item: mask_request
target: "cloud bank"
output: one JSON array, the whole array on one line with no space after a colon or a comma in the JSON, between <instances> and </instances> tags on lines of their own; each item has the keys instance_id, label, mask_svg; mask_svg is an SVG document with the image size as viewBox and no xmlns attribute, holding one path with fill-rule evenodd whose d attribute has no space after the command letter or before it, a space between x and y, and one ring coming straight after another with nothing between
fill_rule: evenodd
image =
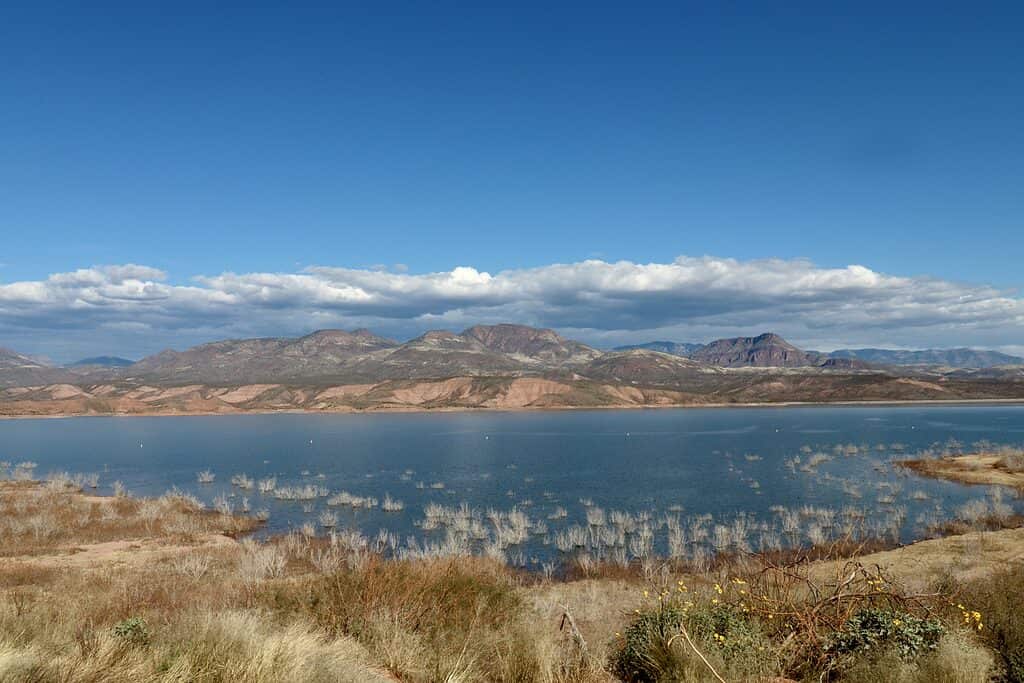
<instances>
[{"instance_id":1,"label":"cloud bank","mask_svg":"<svg viewBox=\"0 0 1024 683\"><path fill-rule=\"evenodd\" d=\"M1024 342L1024 298L986 285L960 283L933 277L905 277L877 272L861 265L825 269L803 259L738 260L727 258L681 256L668 263L609 262L596 260L487 273L468 266L427 274L320 266L293 273L227 273L193 278L188 284L175 284L159 269L133 264L95 267L51 275L44 280L0 283L0 344L65 360L101 352L139 356L169 347L180 348L202 341L232 336L300 334L323 327L365 327L403 338L434 328L507 321L546 326L600 346L657 338L699 342L721 336L775 330L810 348L828 349L851 344L917 347L969 345L1011 349Z\"/></svg>"}]
</instances>

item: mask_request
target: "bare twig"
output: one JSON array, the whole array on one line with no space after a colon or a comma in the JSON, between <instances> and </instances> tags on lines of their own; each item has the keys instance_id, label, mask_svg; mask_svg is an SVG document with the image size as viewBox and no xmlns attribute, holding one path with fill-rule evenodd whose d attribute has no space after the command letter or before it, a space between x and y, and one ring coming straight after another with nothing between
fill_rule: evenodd
<instances>
[{"instance_id":1,"label":"bare twig","mask_svg":"<svg viewBox=\"0 0 1024 683\"><path fill-rule=\"evenodd\" d=\"M669 648L676 637L682 636L690 647L714 676L720 683L727 683L727 681L720 675L692 641L685 627L680 624L680 633L675 635L670 638L667 644Z\"/></svg>"},{"instance_id":2,"label":"bare twig","mask_svg":"<svg viewBox=\"0 0 1024 683\"><path fill-rule=\"evenodd\" d=\"M560 632L568 624L571 636L577 645L584 654L588 654L588 648L585 640L582 634L579 630L573 617L569 611L567 606L562 606L563 612L559 628Z\"/></svg>"}]
</instances>

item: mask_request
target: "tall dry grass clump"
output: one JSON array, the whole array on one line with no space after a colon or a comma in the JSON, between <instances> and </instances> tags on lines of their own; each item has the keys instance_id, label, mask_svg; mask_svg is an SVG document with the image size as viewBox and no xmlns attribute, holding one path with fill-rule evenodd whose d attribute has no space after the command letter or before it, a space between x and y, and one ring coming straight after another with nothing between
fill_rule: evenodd
<instances>
[{"instance_id":1,"label":"tall dry grass clump","mask_svg":"<svg viewBox=\"0 0 1024 683\"><path fill-rule=\"evenodd\" d=\"M550 625L537 628L520 596L522 579L495 560L477 557L387 560L373 554L361 566L306 578L297 583L267 585L262 604L309 618L329 633L357 639L388 669L407 681L546 681L595 680L590 674L601 667L586 659Z\"/></svg>"},{"instance_id":2,"label":"tall dry grass clump","mask_svg":"<svg viewBox=\"0 0 1024 683\"><path fill-rule=\"evenodd\" d=\"M984 616L984 629L978 633L997 655L1004 673L1004 679L1010 683L1024 683L1024 604L1024 567L1017 564L1003 568L991 575L954 586L961 604L969 604Z\"/></svg>"}]
</instances>

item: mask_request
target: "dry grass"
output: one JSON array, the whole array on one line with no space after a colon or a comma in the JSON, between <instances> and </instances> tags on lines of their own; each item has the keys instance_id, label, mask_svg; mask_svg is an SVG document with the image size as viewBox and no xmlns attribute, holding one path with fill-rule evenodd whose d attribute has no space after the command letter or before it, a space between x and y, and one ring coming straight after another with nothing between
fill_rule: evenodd
<instances>
[{"instance_id":1,"label":"dry grass","mask_svg":"<svg viewBox=\"0 0 1024 683\"><path fill-rule=\"evenodd\" d=\"M1002 450L995 452L985 452L972 454L898 461L901 465L927 476L955 481L968 484L995 485L1024 488L1024 452L1013 450Z\"/></svg>"},{"instance_id":2,"label":"dry grass","mask_svg":"<svg viewBox=\"0 0 1024 683\"><path fill-rule=\"evenodd\" d=\"M991 652L976 642L972 636L959 632L955 632L941 638L937 650L915 662L906 662L891 653L863 659L846 671L842 680L848 683L982 683L992 680L997 676L999 669Z\"/></svg>"},{"instance_id":3,"label":"dry grass","mask_svg":"<svg viewBox=\"0 0 1024 683\"><path fill-rule=\"evenodd\" d=\"M606 681L601 661L586 657L554 623L539 629L522 593L529 580L493 560L478 558L384 561L354 535L334 535L330 540L293 534L264 543L250 541L209 543L209 536L251 528L248 521L206 512L171 495L154 500L91 499L73 491L21 484L3 489L4 523L15 529L40 516L55 520L52 534L14 534L4 553L18 559L0 565L0 681L362 681L385 680L426 681ZM130 571L110 571L119 555L95 552L112 544L128 544L147 560L131 564ZM116 626L142 622L146 637L127 639L114 633ZM161 542L168 553L147 553L147 544ZM91 519L95 528L74 521ZM87 556L86 563L65 560ZM183 526L197 531L182 535Z\"/></svg>"},{"instance_id":4,"label":"dry grass","mask_svg":"<svg viewBox=\"0 0 1024 683\"><path fill-rule=\"evenodd\" d=\"M173 494L150 500L89 497L68 488L17 483L0 487L0 509L8 560L0 563L0 681L81 682L104 681L500 681L584 683L615 680L608 671L621 634L652 599L643 592L686 583L691 591L713 600L713 585L741 575L764 594L782 600L780 576L799 575L784 599L804 605L814 585L840 586L845 563L805 555L758 558L740 554L723 558L699 574L681 572L678 565L649 563L615 575L576 580L553 580L520 573L491 558L473 557L383 560L367 538L335 529L327 538L296 533L263 542L230 539L254 524L248 519L204 511L187 498ZM941 539L860 559L890 577L902 570L914 577L940 576L953 557L956 577L965 580L1022 557L1024 530ZM915 663L910 676L928 670L931 681L966 681L991 665L991 655L969 636L952 635L930 659ZM708 656L727 672L768 671L751 665L711 643ZM677 641L673 646L681 680L706 680L704 670ZM847 613L834 610L801 631L803 638L823 638ZM777 646L787 641L791 660L799 658L795 641L778 636ZM133 555L144 559L117 571L118 561ZM772 671L799 668L771 659ZM115 554L98 552L112 544L120 548ZM764 626L765 639L779 635ZM885 680L926 680L907 676Z\"/></svg>"},{"instance_id":5,"label":"dry grass","mask_svg":"<svg viewBox=\"0 0 1024 683\"><path fill-rule=\"evenodd\" d=\"M212 534L232 536L254 529L259 524L252 518L206 512L196 498L173 491L155 499L139 499L124 497L101 497L85 495L62 481L55 485L49 484L42 486L29 482L0 482L0 536L6 540L0 547L0 556L11 557L53 554L59 551L70 552L81 546L110 542L157 539L165 543L190 543Z\"/></svg>"}]
</instances>

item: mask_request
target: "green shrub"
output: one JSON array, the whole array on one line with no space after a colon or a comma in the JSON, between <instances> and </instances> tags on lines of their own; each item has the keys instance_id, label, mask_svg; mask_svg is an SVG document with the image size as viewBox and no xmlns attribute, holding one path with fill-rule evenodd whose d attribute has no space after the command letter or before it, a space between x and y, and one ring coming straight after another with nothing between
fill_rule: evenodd
<instances>
[{"instance_id":1,"label":"green shrub","mask_svg":"<svg viewBox=\"0 0 1024 683\"><path fill-rule=\"evenodd\" d=\"M113 633L125 642L134 645L144 645L148 643L150 638L146 623L141 617L132 617L117 623L113 628Z\"/></svg>"},{"instance_id":2,"label":"green shrub","mask_svg":"<svg viewBox=\"0 0 1024 683\"><path fill-rule=\"evenodd\" d=\"M840 679L844 683L982 683L993 680L994 663L992 654L972 640L970 633L950 633L941 638L936 650L924 654L912 662L904 660L892 650L880 654L870 653L848 660Z\"/></svg>"},{"instance_id":3,"label":"green shrub","mask_svg":"<svg viewBox=\"0 0 1024 683\"><path fill-rule=\"evenodd\" d=\"M857 612L847 620L841 629L831 634L825 646L825 653L832 667L841 668L852 660L866 655L882 657L890 653L905 661L913 661L921 655L935 650L945 631L943 624L936 619L921 619L906 613L890 609L866 608Z\"/></svg>"},{"instance_id":4,"label":"green shrub","mask_svg":"<svg viewBox=\"0 0 1024 683\"><path fill-rule=\"evenodd\" d=\"M663 680L685 681L706 679L709 674L707 667L696 655L681 635L684 625L693 642L718 672L730 679L777 673L779 665L774 650L757 621L736 607L725 603L685 608L673 603L662 603L659 608L639 613L624 632L622 642L611 663L611 670L628 683L641 683Z\"/></svg>"},{"instance_id":5,"label":"green shrub","mask_svg":"<svg viewBox=\"0 0 1024 683\"><path fill-rule=\"evenodd\" d=\"M643 683L658 680L659 668L655 650L665 648L669 640L679 632L685 616L684 608L674 605L661 605L658 609L640 612L623 633L623 641L611 664L612 671L626 681L632 683Z\"/></svg>"}]
</instances>

